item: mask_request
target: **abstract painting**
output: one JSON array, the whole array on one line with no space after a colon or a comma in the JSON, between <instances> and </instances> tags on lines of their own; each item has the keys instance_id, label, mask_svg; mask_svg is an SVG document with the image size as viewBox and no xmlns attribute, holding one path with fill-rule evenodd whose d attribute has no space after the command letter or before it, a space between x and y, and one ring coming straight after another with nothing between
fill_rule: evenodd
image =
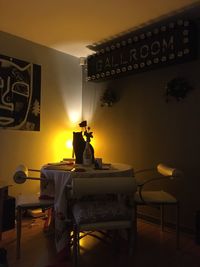
<instances>
[{"instance_id":1,"label":"abstract painting","mask_svg":"<svg viewBox=\"0 0 200 267\"><path fill-rule=\"evenodd\" d=\"M15 58L2 55L0 55L0 129L26 130L29 131L40 131L40 106L41 84L41 66L39 65L20 60Z\"/></svg>"}]
</instances>

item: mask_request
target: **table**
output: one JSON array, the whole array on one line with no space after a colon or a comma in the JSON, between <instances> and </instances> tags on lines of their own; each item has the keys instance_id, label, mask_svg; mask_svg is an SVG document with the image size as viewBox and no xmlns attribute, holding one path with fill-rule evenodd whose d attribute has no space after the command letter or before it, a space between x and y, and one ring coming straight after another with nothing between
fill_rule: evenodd
<instances>
[{"instance_id":1,"label":"table","mask_svg":"<svg viewBox=\"0 0 200 267\"><path fill-rule=\"evenodd\" d=\"M69 233L68 229L69 223L67 216L67 207L66 190L66 186L70 184L74 176L75 177L93 178L96 177L114 177L133 176L133 169L130 165L118 163L114 163L110 164L104 164L102 169L94 169L94 167L86 167L82 165L74 165L76 166L61 164L51 164L43 166L41 170L41 176L48 178L48 182L41 181L41 195L45 197L54 197L55 226L55 239L57 251L59 252L66 248L66 245L69 240Z\"/></svg>"}]
</instances>

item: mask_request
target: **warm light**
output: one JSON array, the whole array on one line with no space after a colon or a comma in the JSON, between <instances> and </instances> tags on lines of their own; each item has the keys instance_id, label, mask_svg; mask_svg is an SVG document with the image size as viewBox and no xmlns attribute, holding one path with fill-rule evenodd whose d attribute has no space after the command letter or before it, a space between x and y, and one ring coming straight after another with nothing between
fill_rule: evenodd
<instances>
[{"instance_id":1,"label":"warm light","mask_svg":"<svg viewBox=\"0 0 200 267\"><path fill-rule=\"evenodd\" d=\"M72 141L73 140L69 139L66 141L66 148L71 149L73 148Z\"/></svg>"},{"instance_id":2,"label":"warm light","mask_svg":"<svg viewBox=\"0 0 200 267\"><path fill-rule=\"evenodd\" d=\"M60 161L64 159L62 158L71 158L72 156L72 132L70 131L59 131L55 136L53 144L54 152L54 160L56 161Z\"/></svg>"},{"instance_id":3,"label":"warm light","mask_svg":"<svg viewBox=\"0 0 200 267\"><path fill-rule=\"evenodd\" d=\"M71 123L76 124L79 122L80 122L81 119L80 112L69 110L68 113L69 118L71 122Z\"/></svg>"},{"instance_id":4,"label":"warm light","mask_svg":"<svg viewBox=\"0 0 200 267\"><path fill-rule=\"evenodd\" d=\"M97 238L91 237L88 233L88 238L87 236L82 238L80 237L84 236L84 234L80 234L79 245L80 243L80 248L83 248L81 249L80 250L80 254L84 254L85 253L89 250L91 250L100 243L100 240ZM73 232L71 232L71 236L73 237Z\"/></svg>"}]
</instances>

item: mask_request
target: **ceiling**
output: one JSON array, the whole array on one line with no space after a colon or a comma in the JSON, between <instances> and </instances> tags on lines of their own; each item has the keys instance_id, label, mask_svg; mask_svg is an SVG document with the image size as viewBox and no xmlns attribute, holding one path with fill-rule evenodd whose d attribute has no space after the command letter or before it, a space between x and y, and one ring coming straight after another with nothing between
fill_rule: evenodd
<instances>
[{"instance_id":1,"label":"ceiling","mask_svg":"<svg viewBox=\"0 0 200 267\"><path fill-rule=\"evenodd\" d=\"M170 15L200 3L200 1L190 0L110 0L41 0L0 0L0 7L1 11L0 22L0 30L34 42L60 51L78 57L85 57L92 53L86 46L92 44L143 24L147 24L152 21L156 20L157 18Z\"/></svg>"}]
</instances>

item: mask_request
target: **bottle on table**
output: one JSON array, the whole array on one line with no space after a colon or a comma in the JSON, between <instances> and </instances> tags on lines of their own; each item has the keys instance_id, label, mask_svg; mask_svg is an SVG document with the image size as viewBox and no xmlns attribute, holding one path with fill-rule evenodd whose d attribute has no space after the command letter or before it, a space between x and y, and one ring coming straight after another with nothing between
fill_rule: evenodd
<instances>
[{"instance_id":1,"label":"bottle on table","mask_svg":"<svg viewBox=\"0 0 200 267\"><path fill-rule=\"evenodd\" d=\"M90 144L87 140L83 154L83 165L88 166L92 165L93 161L93 157L92 152L90 145Z\"/></svg>"}]
</instances>

